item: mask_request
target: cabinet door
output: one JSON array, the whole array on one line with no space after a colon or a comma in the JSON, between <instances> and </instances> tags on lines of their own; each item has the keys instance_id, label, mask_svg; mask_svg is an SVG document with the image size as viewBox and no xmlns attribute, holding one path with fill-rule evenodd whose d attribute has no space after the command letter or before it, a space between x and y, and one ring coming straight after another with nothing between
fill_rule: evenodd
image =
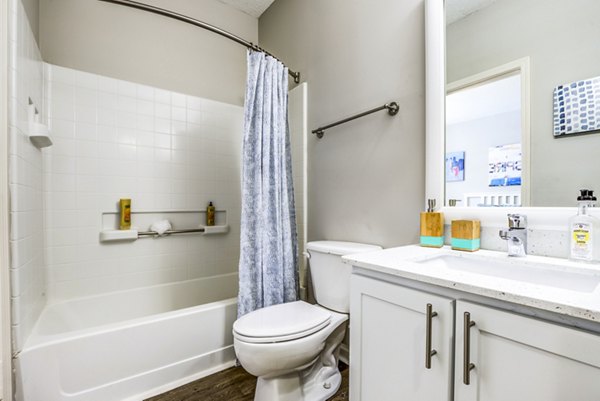
<instances>
[{"instance_id":1,"label":"cabinet door","mask_svg":"<svg viewBox=\"0 0 600 401\"><path fill-rule=\"evenodd\" d=\"M455 401L462 401L596 401L600 400L600 336L579 330L470 303L458 301L456 309ZM465 385L464 363L471 363L475 366L470 371L470 385ZM465 327L465 313L469 313L469 318L474 322L469 329ZM465 359L464 350L469 349L469 360ZM465 343L465 332L469 333L470 341Z\"/></svg>"},{"instance_id":2,"label":"cabinet door","mask_svg":"<svg viewBox=\"0 0 600 401\"><path fill-rule=\"evenodd\" d=\"M351 279L350 346L350 401L443 401L451 399L453 334L453 300L369 278L353 275ZM427 323L429 319L431 323L431 349L437 352L431 357L431 368L426 368ZM438 315L427 319L427 304L432 304L432 310Z\"/></svg>"}]
</instances>

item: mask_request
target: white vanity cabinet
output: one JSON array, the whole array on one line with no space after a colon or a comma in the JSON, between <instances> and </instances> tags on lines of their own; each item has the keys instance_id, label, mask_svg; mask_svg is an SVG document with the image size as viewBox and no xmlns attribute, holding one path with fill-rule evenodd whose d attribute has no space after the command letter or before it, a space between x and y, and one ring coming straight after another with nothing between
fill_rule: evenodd
<instances>
[{"instance_id":1,"label":"white vanity cabinet","mask_svg":"<svg viewBox=\"0 0 600 401\"><path fill-rule=\"evenodd\" d=\"M513 400L542 401L600 401L600 336L576 329L467 302L457 301L456 306L455 385L455 401L504 401ZM470 376L469 385L464 384L466 374ZM473 364L473 369L467 372L464 367ZM465 348L470 352L465 360Z\"/></svg>"},{"instance_id":2,"label":"white vanity cabinet","mask_svg":"<svg viewBox=\"0 0 600 401\"><path fill-rule=\"evenodd\" d=\"M350 362L350 401L389 401L408 400L415 401L424 400L439 401L451 399L454 301L444 297L410 289L374 279L353 275L351 281ZM430 351L431 367L426 368L426 355ZM431 309L428 315L428 304Z\"/></svg>"},{"instance_id":3,"label":"white vanity cabinet","mask_svg":"<svg viewBox=\"0 0 600 401\"><path fill-rule=\"evenodd\" d=\"M600 401L600 335L574 328L462 300L460 294L441 291L446 296L436 295L436 286L419 290L353 273L351 282L350 375L350 401L452 401ZM431 368L425 367L429 330L431 334L430 349L437 351L431 357ZM428 303L436 314L427 315Z\"/></svg>"}]
</instances>

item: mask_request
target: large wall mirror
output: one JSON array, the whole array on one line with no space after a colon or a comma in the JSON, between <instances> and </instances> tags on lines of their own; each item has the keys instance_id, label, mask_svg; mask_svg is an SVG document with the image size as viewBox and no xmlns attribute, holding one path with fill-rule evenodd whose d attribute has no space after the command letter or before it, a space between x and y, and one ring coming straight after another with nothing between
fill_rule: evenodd
<instances>
[{"instance_id":1,"label":"large wall mirror","mask_svg":"<svg viewBox=\"0 0 600 401\"><path fill-rule=\"evenodd\" d=\"M442 90L444 103L433 108L444 121L436 127L428 126L428 197L433 193L448 206L489 207L524 206L574 207L579 188L600 189L600 60L600 0L428 0L428 96L437 93L431 87L432 81L445 82ZM441 50L430 47L431 40L443 42ZM432 68L432 58L440 57L441 66ZM431 157L444 159L429 167ZM444 131L432 136L431 129ZM428 123L432 109L428 104ZM441 75L441 79L434 78L433 73Z\"/></svg>"}]
</instances>

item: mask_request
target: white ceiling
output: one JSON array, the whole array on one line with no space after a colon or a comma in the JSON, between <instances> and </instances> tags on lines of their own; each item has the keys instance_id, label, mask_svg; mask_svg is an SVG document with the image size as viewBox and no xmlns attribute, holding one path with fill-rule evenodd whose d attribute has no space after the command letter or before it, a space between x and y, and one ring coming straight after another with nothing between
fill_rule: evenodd
<instances>
[{"instance_id":1,"label":"white ceiling","mask_svg":"<svg viewBox=\"0 0 600 401\"><path fill-rule=\"evenodd\" d=\"M514 75L509 77L500 79L481 85L471 87L451 93L447 96L446 105L446 121L447 125L459 123L478 119L498 114L520 110L521 102L521 84L520 75Z\"/></svg>"},{"instance_id":2,"label":"white ceiling","mask_svg":"<svg viewBox=\"0 0 600 401\"><path fill-rule=\"evenodd\" d=\"M231 6L235 8L256 18L259 18L262 14L275 0L218 0L223 3Z\"/></svg>"},{"instance_id":3,"label":"white ceiling","mask_svg":"<svg viewBox=\"0 0 600 401\"><path fill-rule=\"evenodd\" d=\"M494 2L498 0L446 0L446 24L449 25L477 11L487 7L494 3Z\"/></svg>"}]
</instances>

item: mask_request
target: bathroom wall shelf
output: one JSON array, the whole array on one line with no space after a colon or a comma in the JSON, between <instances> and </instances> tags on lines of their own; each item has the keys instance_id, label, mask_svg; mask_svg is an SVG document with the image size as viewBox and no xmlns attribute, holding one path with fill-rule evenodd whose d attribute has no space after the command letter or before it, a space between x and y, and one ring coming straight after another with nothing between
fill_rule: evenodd
<instances>
[{"instance_id":1,"label":"bathroom wall shelf","mask_svg":"<svg viewBox=\"0 0 600 401\"><path fill-rule=\"evenodd\" d=\"M153 231L140 231L136 229L126 230L104 230L100 232L100 242L127 241L132 241L144 237L160 237L183 234L196 234L205 235L224 234L229 232L229 225L221 225L217 226L204 226L194 229L168 230L161 236L159 236L157 232Z\"/></svg>"},{"instance_id":2,"label":"bathroom wall shelf","mask_svg":"<svg viewBox=\"0 0 600 401\"><path fill-rule=\"evenodd\" d=\"M204 231L203 235L222 234L228 233L229 231L229 225L227 224L225 225L205 226L203 227Z\"/></svg>"},{"instance_id":3,"label":"bathroom wall shelf","mask_svg":"<svg viewBox=\"0 0 600 401\"><path fill-rule=\"evenodd\" d=\"M151 237L149 238L159 237L157 232L141 228L150 227L155 221L165 220L169 220L173 227L187 227L180 229L174 228L166 232L163 236L181 235L183 234L190 235L194 234L201 235L206 235L225 234L229 232L229 225L227 221L227 210L216 210L215 215L216 225L212 226L204 226L206 210L181 210L149 211L140 210L131 212L132 220L132 229L128 230L119 230L119 212L106 212L102 213L100 234L99 238L100 242L130 241L134 241L140 238Z\"/></svg>"},{"instance_id":4,"label":"bathroom wall shelf","mask_svg":"<svg viewBox=\"0 0 600 401\"><path fill-rule=\"evenodd\" d=\"M104 230L100 232L100 242L123 241L127 241L136 240L138 237L138 230Z\"/></svg>"},{"instance_id":5,"label":"bathroom wall shelf","mask_svg":"<svg viewBox=\"0 0 600 401\"><path fill-rule=\"evenodd\" d=\"M30 121L29 124L29 130L28 135L31 142L36 148L40 149L52 146L53 142L50 136L50 132L48 126L38 122Z\"/></svg>"}]
</instances>

